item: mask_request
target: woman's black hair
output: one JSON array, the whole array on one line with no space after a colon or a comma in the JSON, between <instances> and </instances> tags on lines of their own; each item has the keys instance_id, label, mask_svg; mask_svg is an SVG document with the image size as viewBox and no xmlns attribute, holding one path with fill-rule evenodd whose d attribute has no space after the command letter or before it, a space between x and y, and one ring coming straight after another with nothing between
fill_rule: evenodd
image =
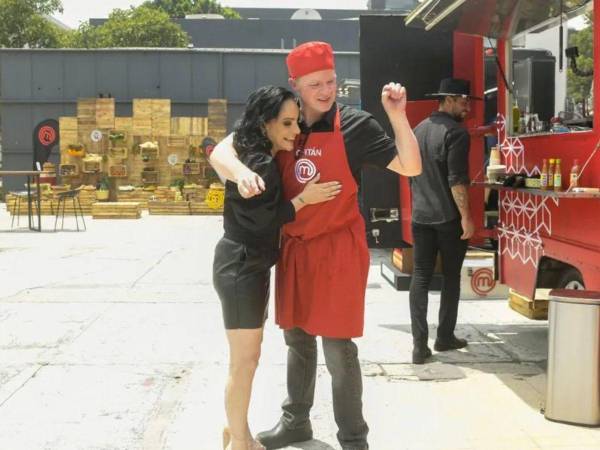
<instances>
[{"instance_id":1,"label":"woman's black hair","mask_svg":"<svg viewBox=\"0 0 600 450\"><path fill-rule=\"evenodd\" d=\"M265 128L265 124L278 116L284 102L288 100L294 100L298 105L298 99L292 92L285 88L272 86L266 86L258 89L249 95L247 100L245 109L241 119L237 121L234 130L233 145L238 154L251 150L255 151L270 152L272 144L266 135Z\"/></svg>"}]
</instances>

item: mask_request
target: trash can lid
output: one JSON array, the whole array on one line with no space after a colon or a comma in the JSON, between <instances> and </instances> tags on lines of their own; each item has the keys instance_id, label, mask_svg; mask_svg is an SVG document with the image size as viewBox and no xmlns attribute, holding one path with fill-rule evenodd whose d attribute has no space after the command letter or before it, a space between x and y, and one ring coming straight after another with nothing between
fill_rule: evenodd
<instances>
[{"instance_id":1,"label":"trash can lid","mask_svg":"<svg viewBox=\"0 0 600 450\"><path fill-rule=\"evenodd\" d=\"M568 289L555 289L549 292L549 301L562 302L567 303L586 304L600 306L600 292L596 291Z\"/></svg>"}]
</instances>

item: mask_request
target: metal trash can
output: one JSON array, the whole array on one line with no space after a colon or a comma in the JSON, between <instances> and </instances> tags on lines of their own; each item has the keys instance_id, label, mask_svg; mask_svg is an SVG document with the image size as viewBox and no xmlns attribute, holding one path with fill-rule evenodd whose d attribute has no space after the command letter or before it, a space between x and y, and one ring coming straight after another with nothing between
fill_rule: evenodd
<instances>
[{"instance_id":1,"label":"metal trash can","mask_svg":"<svg viewBox=\"0 0 600 450\"><path fill-rule=\"evenodd\" d=\"M594 426L600 426L600 292L580 290L552 290L549 297L549 329L547 381L545 417L550 420L575 424Z\"/></svg>"}]
</instances>

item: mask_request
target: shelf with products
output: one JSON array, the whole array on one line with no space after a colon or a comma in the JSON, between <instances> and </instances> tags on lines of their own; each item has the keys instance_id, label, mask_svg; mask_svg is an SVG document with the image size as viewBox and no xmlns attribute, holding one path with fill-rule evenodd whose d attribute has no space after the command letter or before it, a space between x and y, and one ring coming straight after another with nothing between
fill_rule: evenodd
<instances>
[{"instance_id":1,"label":"shelf with products","mask_svg":"<svg viewBox=\"0 0 600 450\"><path fill-rule=\"evenodd\" d=\"M582 192L574 190L569 191L569 190L558 191L550 190L545 190L534 188L518 187L518 188L506 186L500 183L473 182L471 185L475 187L480 187L510 192L519 192L548 197L559 198L582 199L600 199L600 190L596 192Z\"/></svg>"}]
</instances>

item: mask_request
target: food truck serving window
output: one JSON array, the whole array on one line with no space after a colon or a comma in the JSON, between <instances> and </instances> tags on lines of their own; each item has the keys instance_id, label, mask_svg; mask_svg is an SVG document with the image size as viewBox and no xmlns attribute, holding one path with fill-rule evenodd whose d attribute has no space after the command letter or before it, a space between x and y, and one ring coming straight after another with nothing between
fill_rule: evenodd
<instances>
[{"instance_id":1,"label":"food truck serving window","mask_svg":"<svg viewBox=\"0 0 600 450\"><path fill-rule=\"evenodd\" d=\"M585 8L578 8L577 14L563 15L563 21L554 19L536 24L531 28L512 37L511 41L512 71L511 79L512 91L510 109L510 129L513 135L553 132L586 131L593 127L593 18L592 3L588 3Z\"/></svg>"},{"instance_id":2,"label":"food truck serving window","mask_svg":"<svg viewBox=\"0 0 600 450\"><path fill-rule=\"evenodd\" d=\"M554 20L562 14L569 15L577 14L579 10L590 4L592 0L423 0L406 18L406 25L430 30L443 31L454 30L469 34L473 34L506 39L530 29L535 26Z\"/></svg>"}]
</instances>

